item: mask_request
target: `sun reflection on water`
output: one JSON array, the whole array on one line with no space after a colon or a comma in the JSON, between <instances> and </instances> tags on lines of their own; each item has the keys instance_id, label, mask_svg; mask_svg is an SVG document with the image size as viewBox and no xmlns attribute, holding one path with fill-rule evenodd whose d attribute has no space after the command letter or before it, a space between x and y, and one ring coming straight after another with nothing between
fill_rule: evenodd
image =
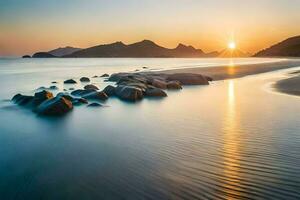
<instances>
[{"instance_id":1,"label":"sun reflection on water","mask_svg":"<svg viewBox=\"0 0 300 200\"><path fill-rule=\"evenodd\" d=\"M239 186L239 179L240 157L240 150L239 133L238 129L239 125L239 119L237 114L236 103L235 84L234 80L228 80L227 97L227 102L225 111L224 116L223 125L224 147L223 145L224 168L224 172L223 177L225 181L224 186L224 192L227 199L232 199L233 196L239 196L240 194L238 184Z\"/></svg>"},{"instance_id":2,"label":"sun reflection on water","mask_svg":"<svg viewBox=\"0 0 300 200\"><path fill-rule=\"evenodd\" d=\"M230 59L229 63L227 67L228 73L230 75L234 75L235 73L235 64L233 60L234 59Z\"/></svg>"}]
</instances>

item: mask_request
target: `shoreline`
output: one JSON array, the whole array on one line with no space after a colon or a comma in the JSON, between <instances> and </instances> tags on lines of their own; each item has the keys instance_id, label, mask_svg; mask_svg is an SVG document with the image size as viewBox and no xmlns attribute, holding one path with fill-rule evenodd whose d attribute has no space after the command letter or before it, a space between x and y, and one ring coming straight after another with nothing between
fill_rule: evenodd
<instances>
[{"instance_id":1,"label":"shoreline","mask_svg":"<svg viewBox=\"0 0 300 200\"><path fill-rule=\"evenodd\" d=\"M300 67L300 59L298 60L285 60L281 61L264 63L254 64L247 64L227 66L204 67L196 67L180 69L162 70L156 72L168 74L177 73L189 73L200 74L211 77L214 81L230 79L239 78L250 75L252 75L269 72L296 67Z\"/></svg>"},{"instance_id":2,"label":"shoreline","mask_svg":"<svg viewBox=\"0 0 300 200\"><path fill-rule=\"evenodd\" d=\"M296 96L300 96L300 72L293 72L289 74L294 76L283 79L280 80L275 83L274 82L273 88L278 92L279 92L290 95Z\"/></svg>"}]
</instances>

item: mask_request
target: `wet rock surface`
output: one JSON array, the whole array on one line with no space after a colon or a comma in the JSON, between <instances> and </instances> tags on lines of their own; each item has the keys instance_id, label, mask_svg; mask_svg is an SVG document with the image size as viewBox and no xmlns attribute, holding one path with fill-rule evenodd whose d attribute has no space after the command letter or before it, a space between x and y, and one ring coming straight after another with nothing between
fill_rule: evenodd
<instances>
[{"instance_id":1,"label":"wet rock surface","mask_svg":"<svg viewBox=\"0 0 300 200\"><path fill-rule=\"evenodd\" d=\"M94 90L98 90L100 89L96 86L92 84L91 84L84 86L84 89L89 90L90 89Z\"/></svg>"},{"instance_id":2,"label":"wet rock surface","mask_svg":"<svg viewBox=\"0 0 300 200\"><path fill-rule=\"evenodd\" d=\"M81 80L79 81L84 82L90 82L90 79L87 77L83 77L79 79Z\"/></svg>"},{"instance_id":3,"label":"wet rock surface","mask_svg":"<svg viewBox=\"0 0 300 200\"><path fill-rule=\"evenodd\" d=\"M73 107L72 102L63 97L58 96L47 100L43 102L37 107L35 111L39 114L42 115L57 115L57 116L65 114L73 109Z\"/></svg>"},{"instance_id":4,"label":"wet rock surface","mask_svg":"<svg viewBox=\"0 0 300 200\"><path fill-rule=\"evenodd\" d=\"M64 83L67 84L76 84L77 82L76 81L72 79L67 79L69 80L65 80Z\"/></svg>"}]
</instances>

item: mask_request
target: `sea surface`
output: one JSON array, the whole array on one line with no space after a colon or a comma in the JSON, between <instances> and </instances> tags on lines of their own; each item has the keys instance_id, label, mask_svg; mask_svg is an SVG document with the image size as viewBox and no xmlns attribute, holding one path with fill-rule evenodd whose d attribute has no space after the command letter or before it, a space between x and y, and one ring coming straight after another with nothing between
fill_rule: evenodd
<instances>
[{"instance_id":1,"label":"sea surface","mask_svg":"<svg viewBox=\"0 0 300 200\"><path fill-rule=\"evenodd\" d=\"M286 73L296 69L283 70L236 79L214 82L208 86L189 86L180 91L168 91L168 97L160 100L146 99L137 103L128 103L112 98L105 102L106 107L100 108L75 107L72 112L61 118L40 117L30 111L12 104L11 98L15 93L32 94L41 86L50 87L52 81L58 81L59 90L84 87L80 82L75 86L63 85L64 80L70 78L78 79L83 76L91 77L105 73L143 71L191 67L206 67L220 65L271 62L273 59L247 59L0 59L0 200L39 199L69 199L73 200L116 199L230 199L300 199L300 98L278 93L272 89L272 82L284 77ZM101 88L109 84L102 78L92 78L92 82Z\"/></svg>"}]
</instances>

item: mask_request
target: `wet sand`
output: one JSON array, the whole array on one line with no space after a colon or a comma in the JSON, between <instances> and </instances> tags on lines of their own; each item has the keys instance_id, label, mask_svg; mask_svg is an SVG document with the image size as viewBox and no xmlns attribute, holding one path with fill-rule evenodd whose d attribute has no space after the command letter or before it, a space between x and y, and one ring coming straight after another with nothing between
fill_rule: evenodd
<instances>
[{"instance_id":1,"label":"wet sand","mask_svg":"<svg viewBox=\"0 0 300 200\"><path fill-rule=\"evenodd\" d=\"M299 67L300 65L300 59L297 59L293 60L286 60L275 62L262 63L258 64L241 65L219 66L214 67L192 68L177 69L171 70L166 70L161 72L166 73L194 73L201 74L212 77L214 81L215 80L221 80L237 78L243 77L248 75L252 75L262 73L269 72L277 70L285 69L295 67Z\"/></svg>"},{"instance_id":2,"label":"wet sand","mask_svg":"<svg viewBox=\"0 0 300 200\"><path fill-rule=\"evenodd\" d=\"M300 72L294 72L290 74L297 75L286 79L284 79L279 81L274 84L274 88L278 91L284 93L292 95L295 95L300 96Z\"/></svg>"}]
</instances>

